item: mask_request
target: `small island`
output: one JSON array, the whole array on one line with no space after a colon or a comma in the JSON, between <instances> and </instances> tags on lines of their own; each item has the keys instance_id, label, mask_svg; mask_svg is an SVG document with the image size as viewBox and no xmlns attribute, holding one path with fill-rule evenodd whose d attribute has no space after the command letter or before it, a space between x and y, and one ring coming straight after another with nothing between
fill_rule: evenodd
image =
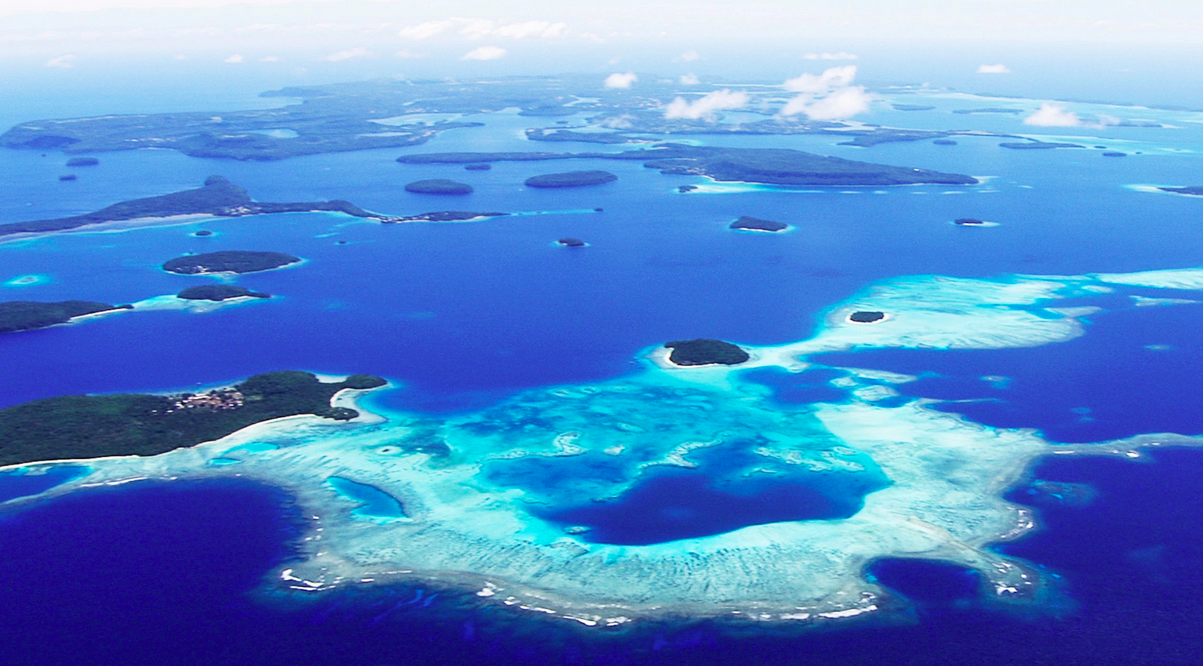
<instances>
[{"instance_id":1,"label":"small island","mask_svg":"<svg viewBox=\"0 0 1203 666\"><path fill-rule=\"evenodd\" d=\"M249 251L220 251L179 257L165 262L162 267L165 271L183 275L201 275L219 273L235 273L239 274L265 271L301 262L299 257L277 252Z\"/></svg>"},{"instance_id":2,"label":"small island","mask_svg":"<svg viewBox=\"0 0 1203 666\"><path fill-rule=\"evenodd\" d=\"M78 301L44 302L26 301L0 302L0 333L5 333L38 329L67 323L74 318L93 314L132 309L132 305L114 305L100 302Z\"/></svg>"},{"instance_id":3,"label":"small island","mask_svg":"<svg viewBox=\"0 0 1203 666\"><path fill-rule=\"evenodd\" d=\"M1057 142L1045 142L1033 140L1024 142L1004 142L999 144L1000 147L1015 150L1047 150L1063 148L1083 148L1084 146L1078 144Z\"/></svg>"},{"instance_id":4,"label":"small island","mask_svg":"<svg viewBox=\"0 0 1203 666\"><path fill-rule=\"evenodd\" d=\"M928 111L933 110L937 107L929 105L910 104L900 103L895 103L891 105L894 110L911 112L918 111Z\"/></svg>"},{"instance_id":5,"label":"small island","mask_svg":"<svg viewBox=\"0 0 1203 666\"><path fill-rule=\"evenodd\" d=\"M1127 153L1116 151L1108 151L1102 153L1102 157L1126 157Z\"/></svg>"},{"instance_id":6,"label":"small island","mask_svg":"<svg viewBox=\"0 0 1203 666\"><path fill-rule=\"evenodd\" d=\"M524 184L529 187L540 188L567 188L598 185L616 181L618 176L609 172L597 170L546 174L527 178Z\"/></svg>"},{"instance_id":7,"label":"small island","mask_svg":"<svg viewBox=\"0 0 1203 666\"><path fill-rule=\"evenodd\" d=\"M204 229L196 231L193 235L196 237L210 237L214 235L212 231L208 230L202 230Z\"/></svg>"},{"instance_id":8,"label":"small island","mask_svg":"<svg viewBox=\"0 0 1203 666\"><path fill-rule=\"evenodd\" d=\"M746 351L734 344L725 341L714 339L695 339L664 343L664 347L672 350L668 356L668 361L678 366L727 365L735 365L748 361L751 357Z\"/></svg>"},{"instance_id":9,"label":"small island","mask_svg":"<svg viewBox=\"0 0 1203 666\"><path fill-rule=\"evenodd\" d=\"M557 245L565 247L585 247L586 243L579 239L571 237L565 237L557 240Z\"/></svg>"},{"instance_id":10,"label":"small island","mask_svg":"<svg viewBox=\"0 0 1203 666\"><path fill-rule=\"evenodd\" d=\"M748 216L742 216L730 224L729 228L735 230L741 230L777 233L785 231L789 228L789 224Z\"/></svg>"},{"instance_id":11,"label":"small island","mask_svg":"<svg viewBox=\"0 0 1203 666\"><path fill-rule=\"evenodd\" d=\"M464 222L508 215L508 213L502 212L445 211L436 211L408 216L381 220L386 224L408 222Z\"/></svg>"},{"instance_id":12,"label":"small island","mask_svg":"<svg viewBox=\"0 0 1203 666\"><path fill-rule=\"evenodd\" d=\"M682 185L677 187L677 191L680 193L687 193L692 192L698 189L698 186L694 185Z\"/></svg>"},{"instance_id":13,"label":"small island","mask_svg":"<svg viewBox=\"0 0 1203 666\"><path fill-rule=\"evenodd\" d=\"M77 180L77 176L74 174L65 174L59 176L57 180L64 182L68 182Z\"/></svg>"},{"instance_id":14,"label":"small island","mask_svg":"<svg viewBox=\"0 0 1203 666\"><path fill-rule=\"evenodd\" d=\"M381 222L405 221L401 218L372 213L343 200L333 200L321 202L280 203L253 201L245 189L220 176L208 177L201 188L121 202L91 213L69 217L0 224L0 236L33 233L46 233L76 229L82 227L119 222L160 222L164 219L186 216L241 217L260 214L303 212L334 212Z\"/></svg>"},{"instance_id":15,"label":"small island","mask_svg":"<svg viewBox=\"0 0 1203 666\"><path fill-rule=\"evenodd\" d=\"M1193 196L1203 196L1203 186L1187 186L1183 187L1159 187L1158 189L1167 192L1184 195Z\"/></svg>"},{"instance_id":16,"label":"small island","mask_svg":"<svg viewBox=\"0 0 1203 666\"><path fill-rule=\"evenodd\" d=\"M949 139L936 139L931 142L935 145L946 146L951 146L958 145L957 141Z\"/></svg>"},{"instance_id":17,"label":"small island","mask_svg":"<svg viewBox=\"0 0 1203 666\"><path fill-rule=\"evenodd\" d=\"M345 389L367 390L387 384L383 378L367 375L352 375L340 382L325 383L309 372L283 371L256 375L232 387L203 392L168 395L145 394L75 395L44 399L0 409L0 466L40 461L136 455L148 456L215 440L256 423L287 416L310 415L336 420L349 420L359 415L355 409L331 406L333 395Z\"/></svg>"},{"instance_id":18,"label":"small island","mask_svg":"<svg viewBox=\"0 0 1203 666\"><path fill-rule=\"evenodd\" d=\"M217 284L218 285L208 285L196 286L185 289L177 294L177 298L185 300L193 300L224 301L239 298L253 298L264 299L271 298L270 294L256 292L241 286Z\"/></svg>"},{"instance_id":19,"label":"small island","mask_svg":"<svg viewBox=\"0 0 1203 666\"><path fill-rule=\"evenodd\" d=\"M69 159L66 163L66 166L71 167L95 166L99 164L99 160L94 157L77 157Z\"/></svg>"},{"instance_id":20,"label":"small island","mask_svg":"<svg viewBox=\"0 0 1203 666\"><path fill-rule=\"evenodd\" d=\"M487 171L492 169L492 165L487 163L474 163L472 164L468 164L464 166L464 169L470 171Z\"/></svg>"},{"instance_id":21,"label":"small island","mask_svg":"<svg viewBox=\"0 0 1203 666\"><path fill-rule=\"evenodd\" d=\"M407 184L404 188L407 192L423 194L448 195L464 195L472 193L474 190L470 185L449 179L427 179L412 182Z\"/></svg>"},{"instance_id":22,"label":"small island","mask_svg":"<svg viewBox=\"0 0 1203 666\"><path fill-rule=\"evenodd\" d=\"M954 220L954 224L961 226L982 226L986 224L983 220L976 218L958 218Z\"/></svg>"},{"instance_id":23,"label":"small island","mask_svg":"<svg viewBox=\"0 0 1203 666\"><path fill-rule=\"evenodd\" d=\"M878 311L857 311L852 313L848 317L848 321L855 323L873 323L881 321L885 319L885 313Z\"/></svg>"}]
</instances>

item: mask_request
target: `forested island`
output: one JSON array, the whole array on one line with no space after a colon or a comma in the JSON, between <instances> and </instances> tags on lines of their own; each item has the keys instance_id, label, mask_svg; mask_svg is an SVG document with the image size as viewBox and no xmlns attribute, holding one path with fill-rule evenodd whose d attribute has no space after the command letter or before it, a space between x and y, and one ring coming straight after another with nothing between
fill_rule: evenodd
<instances>
[{"instance_id":1,"label":"forested island","mask_svg":"<svg viewBox=\"0 0 1203 666\"><path fill-rule=\"evenodd\" d=\"M240 217L260 214L302 212L335 212L383 222L403 221L405 219L369 212L343 200L291 203L255 202L244 189L221 176L209 176L201 188L121 202L92 213L62 218L0 224L0 236L27 233L46 233L114 222L193 215L207 215L221 217Z\"/></svg>"},{"instance_id":2,"label":"forested island","mask_svg":"<svg viewBox=\"0 0 1203 666\"><path fill-rule=\"evenodd\" d=\"M345 389L373 389L387 384L383 378L367 375L353 375L340 382L325 383L309 372L281 371L256 375L230 388L172 395L134 394L60 396L0 409L0 466L39 461L131 455L149 456L218 439L253 424L281 417L306 414L337 420L349 420L359 415L356 410L330 405L334 394Z\"/></svg>"},{"instance_id":3,"label":"forested island","mask_svg":"<svg viewBox=\"0 0 1203 666\"><path fill-rule=\"evenodd\" d=\"M1193 196L1203 196L1203 186L1186 186L1184 187L1159 187L1160 190L1172 193Z\"/></svg>"},{"instance_id":4,"label":"forested island","mask_svg":"<svg viewBox=\"0 0 1203 666\"><path fill-rule=\"evenodd\" d=\"M694 366L718 364L725 365L735 365L749 360L749 354L737 345L725 341L714 339L694 339L664 343L664 347L671 349L668 359L671 363L681 366Z\"/></svg>"},{"instance_id":5,"label":"forested island","mask_svg":"<svg viewBox=\"0 0 1203 666\"><path fill-rule=\"evenodd\" d=\"M848 318L850 322L859 323L872 323L880 321L885 318L885 313L878 311L857 311L850 314Z\"/></svg>"},{"instance_id":6,"label":"forested island","mask_svg":"<svg viewBox=\"0 0 1203 666\"><path fill-rule=\"evenodd\" d=\"M448 179L427 179L412 182L407 184L404 188L407 192L425 194L448 195L465 195L473 192L473 188L468 184Z\"/></svg>"},{"instance_id":7,"label":"forested island","mask_svg":"<svg viewBox=\"0 0 1203 666\"><path fill-rule=\"evenodd\" d=\"M742 230L766 232L781 232L788 229L789 225L780 222L748 216L742 216L730 224L729 228L735 230Z\"/></svg>"},{"instance_id":8,"label":"forested island","mask_svg":"<svg viewBox=\"0 0 1203 666\"><path fill-rule=\"evenodd\" d=\"M552 189L557 188L568 188L597 185L617 181L617 176L609 172L597 170L581 171L556 173L534 176L526 179L524 183L528 187Z\"/></svg>"},{"instance_id":9,"label":"forested island","mask_svg":"<svg viewBox=\"0 0 1203 666\"><path fill-rule=\"evenodd\" d=\"M238 298L253 298L264 299L271 298L270 294L254 291L247 288L235 285L214 284L190 287L178 293L176 297L185 300L205 300L218 302Z\"/></svg>"},{"instance_id":10,"label":"forested island","mask_svg":"<svg viewBox=\"0 0 1203 666\"><path fill-rule=\"evenodd\" d=\"M168 261L161 266L165 271L183 275L199 275L219 273L248 273L269 270L301 262L299 257L277 252L251 251L220 251L179 257Z\"/></svg>"},{"instance_id":11,"label":"forested island","mask_svg":"<svg viewBox=\"0 0 1203 666\"><path fill-rule=\"evenodd\" d=\"M37 329L67 323L72 319L81 316L106 312L132 309L132 305L114 305L100 302L78 301L44 302L26 301L0 302L0 333L5 333Z\"/></svg>"},{"instance_id":12,"label":"forested island","mask_svg":"<svg viewBox=\"0 0 1203 666\"><path fill-rule=\"evenodd\" d=\"M594 159L640 161L647 167L672 175L703 175L718 181L804 186L877 186L919 184L973 185L979 181L968 175L946 173L918 168L890 166L823 156L791 149L768 149L695 146L667 143L646 149L607 153L491 152L432 153L401 156L396 161L411 164L461 164L504 161L540 161L574 159Z\"/></svg>"}]
</instances>

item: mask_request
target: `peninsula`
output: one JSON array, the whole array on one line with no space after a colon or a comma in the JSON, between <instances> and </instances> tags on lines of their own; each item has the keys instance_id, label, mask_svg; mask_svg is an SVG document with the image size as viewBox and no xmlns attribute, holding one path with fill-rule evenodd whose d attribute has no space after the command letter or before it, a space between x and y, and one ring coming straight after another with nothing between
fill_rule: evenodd
<instances>
[{"instance_id":1,"label":"peninsula","mask_svg":"<svg viewBox=\"0 0 1203 666\"><path fill-rule=\"evenodd\" d=\"M794 186L877 186L921 184L968 185L979 183L974 177L917 168L876 164L819 155L791 149L732 148L663 143L650 148L612 153L476 152L415 154L398 157L397 162L412 164L461 164L506 161L539 161L573 159L597 159L635 161L669 175L702 175L718 181Z\"/></svg>"},{"instance_id":2,"label":"peninsula","mask_svg":"<svg viewBox=\"0 0 1203 666\"><path fill-rule=\"evenodd\" d=\"M218 302L238 298L253 298L264 299L271 298L270 294L256 292L244 287L233 285L216 284L190 287L178 293L176 297L185 300L205 300Z\"/></svg>"},{"instance_id":3,"label":"peninsula","mask_svg":"<svg viewBox=\"0 0 1203 666\"><path fill-rule=\"evenodd\" d=\"M84 301L39 302L28 301L0 302L0 333L5 333L38 329L66 323L77 317L107 312L132 309L132 305L113 305L105 303Z\"/></svg>"},{"instance_id":4,"label":"peninsula","mask_svg":"<svg viewBox=\"0 0 1203 666\"><path fill-rule=\"evenodd\" d=\"M359 415L356 410L331 405L332 396L345 389L365 390L386 385L384 378L366 375L352 375L340 382L325 383L309 372L282 371L256 375L232 387L194 394L159 395L153 394L75 395L44 399L0 409L0 466L37 461L135 455L149 456L218 439L253 424L281 417L307 414L335 420L349 420Z\"/></svg>"},{"instance_id":5,"label":"peninsula","mask_svg":"<svg viewBox=\"0 0 1203 666\"><path fill-rule=\"evenodd\" d=\"M664 347L671 349L668 359L671 363L680 366L695 366L719 364L724 365L734 365L748 361L750 357L748 353L735 344L715 339L694 339L664 343Z\"/></svg>"},{"instance_id":6,"label":"peninsula","mask_svg":"<svg viewBox=\"0 0 1203 666\"><path fill-rule=\"evenodd\" d=\"M770 220L747 216L742 216L730 224L729 228L735 230L741 230L776 233L785 231L789 228L788 224Z\"/></svg>"},{"instance_id":7,"label":"peninsula","mask_svg":"<svg viewBox=\"0 0 1203 666\"><path fill-rule=\"evenodd\" d=\"M301 262L299 257L277 252L249 251L219 251L178 257L163 264L162 268L168 272L184 275L199 275L219 273L235 273L239 274L269 270Z\"/></svg>"},{"instance_id":8,"label":"peninsula","mask_svg":"<svg viewBox=\"0 0 1203 666\"><path fill-rule=\"evenodd\" d=\"M597 170L546 174L536 176L526 179L524 184L529 187L550 189L557 188L568 188L597 185L617 181L617 176L609 172Z\"/></svg>"},{"instance_id":9,"label":"peninsula","mask_svg":"<svg viewBox=\"0 0 1203 666\"><path fill-rule=\"evenodd\" d=\"M1187 186L1183 187L1162 187L1156 188L1163 191L1178 194L1193 196L1203 196L1203 186Z\"/></svg>"},{"instance_id":10,"label":"peninsula","mask_svg":"<svg viewBox=\"0 0 1203 666\"><path fill-rule=\"evenodd\" d=\"M241 217L261 214L303 212L336 212L356 217L385 222L403 221L405 219L369 212L343 200L333 200L321 202L275 203L253 201L245 189L220 176L209 176L201 188L121 202L95 212L69 217L0 224L0 237L17 234L56 232L109 223L187 216Z\"/></svg>"}]
</instances>

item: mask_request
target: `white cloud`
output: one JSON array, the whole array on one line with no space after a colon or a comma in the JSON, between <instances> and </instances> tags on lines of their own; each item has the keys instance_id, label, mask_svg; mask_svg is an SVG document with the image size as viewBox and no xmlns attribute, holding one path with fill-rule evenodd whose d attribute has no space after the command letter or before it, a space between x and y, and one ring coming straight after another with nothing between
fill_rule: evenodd
<instances>
[{"instance_id":1,"label":"white cloud","mask_svg":"<svg viewBox=\"0 0 1203 666\"><path fill-rule=\"evenodd\" d=\"M547 21L528 21L528 22L509 24L498 28L491 34L501 37L508 37L516 39L524 39L530 37L534 37L548 39L562 37L567 28L567 24L560 22L554 23Z\"/></svg>"},{"instance_id":2,"label":"white cloud","mask_svg":"<svg viewBox=\"0 0 1203 666\"><path fill-rule=\"evenodd\" d=\"M235 64L239 64L244 62L244 57L240 54L233 54L224 59L224 63Z\"/></svg>"},{"instance_id":3,"label":"white cloud","mask_svg":"<svg viewBox=\"0 0 1203 666\"><path fill-rule=\"evenodd\" d=\"M75 54L66 54L51 59L45 62L43 66L50 68L60 68L65 69L72 68L76 59Z\"/></svg>"},{"instance_id":4,"label":"white cloud","mask_svg":"<svg viewBox=\"0 0 1203 666\"><path fill-rule=\"evenodd\" d=\"M723 89L708 94L692 102L680 97L675 98L667 107L665 113L665 119L710 119L717 111L737 109L746 106L749 100L748 94L744 92L733 92L727 89Z\"/></svg>"},{"instance_id":5,"label":"white cloud","mask_svg":"<svg viewBox=\"0 0 1203 666\"><path fill-rule=\"evenodd\" d=\"M604 119L600 122L601 126L613 129L628 129L633 127L634 116L627 114L619 116L611 116Z\"/></svg>"},{"instance_id":6,"label":"white cloud","mask_svg":"<svg viewBox=\"0 0 1203 666\"><path fill-rule=\"evenodd\" d=\"M1075 127L1082 124L1081 119L1073 112L1058 104L1044 103L1037 111L1022 120L1025 125L1045 127Z\"/></svg>"},{"instance_id":7,"label":"white cloud","mask_svg":"<svg viewBox=\"0 0 1203 666\"><path fill-rule=\"evenodd\" d=\"M787 80L782 86L791 92L817 94L826 92L833 89L848 86L856 76L857 69L855 65L828 68L820 74L816 75L805 73L795 78Z\"/></svg>"},{"instance_id":8,"label":"white cloud","mask_svg":"<svg viewBox=\"0 0 1203 666\"><path fill-rule=\"evenodd\" d=\"M417 40L424 40L434 36L452 27L453 23L447 20L440 21L430 21L415 25L403 27L398 33L400 37Z\"/></svg>"},{"instance_id":9,"label":"white cloud","mask_svg":"<svg viewBox=\"0 0 1203 666\"><path fill-rule=\"evenodd\" d=\"M330 54L321 59L330 62L338 62L359 57L363 57L369 55L369 51L364 48L360 47L356 48L341 50Z\"/></svg>"},{"instance_id":10,"label":"white cloud","mask_svg":"<svg viewBox=\"0 0 1203 666\"><path fill-rule=\"evenodd\" d=\"M629 89L638 78L636 74L631 71L626 73L614 73L610 75L605 79L604 84L606 88L617 89Z\"/></svg>"},{"instance_id":11,"label":"white cloud","mask_svg":"<svg viewBox=\"0 0 1203 666\"><path fill-rule=\"evenodd\" d=\"M698 85L700 82L699 78L693 73L683 74L679 79L679 83L683 85Z\"/></svg>"},{"instance_id":12,"label":"white cloud","mask_svg":"<svg viewBox=\"0 0 1203 666\"><path fill-rule=\"evenodd\" d=\"M507 50L503 48L494 46L483 46L466 53L460 60L471 61L487 61L501 59L507 54Z\"/></svg>"},{"instance_id":13,"label":"white cloud","mask_svg":"<svg viewBox=\"0 0 1203 666\"><path fill-rule=\"evenodd\" d=\"M828 61L851 60L858 60L858 55L844 51L832 53L827 52L819 53L807 53L802 58L806 60L821 60Z\"/></svg>"},{"instance_id":14,"label":"white cloud","mask_svg":"<svg viewBox=\"0 0 1203 666\"><path fill-rule=\"evenodd\" d=\"M780 114L786 116L804 114L812 120L834 120L845 119L868 111L874 98L863 86L848 86L836 90L817 100L810 94L799 95L788 102Z\"/></svg>"},{"instance_id":15,"label":"white cloud","mask_svg":"<svg viewBox=\"0 0 1203 666\"><path fill-rule=\"evenodd\" d=\"M395 57L403 59L416 59L428 57L429 54L425 53L414 52L407 49L401 49L394 53Z\"/></svg>"},{"instance_id":16,"label":"white cloud","mask_svg":"<svg viewBox=\"0 0 1203 666\"><path fill-rule=\"evenodd\" d=\"M1011 73L1011 70L1004 64L983 64L975 71L980 74L1004 74Z\"/></svg>"},{"instance_id":17,"label":"white cloud","mask_svg":"<svg viewBox=\"0 0 1203 666\"><path fill-rule=\"evenodd\" d=\"M471 21L465 26L459 30L459 34L470 40L480 39L489 36L494 30L494 23L490 20L477 19Z\"/></svg>"},{"instance_id":18,"label":"white cloud","mask_svg":"<svg viewBox=\"0 0 1203 666\"><path fill-rule=\"evenodd\" d=\"M696 61L700 59L699 53L695 50L690 50L683 53L673 60L675 61L686 62L691 62Z\"/></svg>"}]
</instances>

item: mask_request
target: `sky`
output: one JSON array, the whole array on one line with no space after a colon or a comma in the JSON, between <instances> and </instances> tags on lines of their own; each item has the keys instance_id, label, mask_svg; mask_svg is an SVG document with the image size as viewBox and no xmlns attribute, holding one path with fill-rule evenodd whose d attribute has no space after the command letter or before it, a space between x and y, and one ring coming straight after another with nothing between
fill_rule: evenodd
<instances>
[{"instance_id":1,"label":"sky","mask_svg":"<svg viewBox=\"0 0 1203 666\"><path fill-rule=\"evenodd\" d=\"M1203 75L1193 70L1203 46L1203 3L1187 1L1075 0L671 0L603 0L599 2L464 0L28 0L0 0L0 79L24 76L30 81L112 76L118 71L153 70L167 76L186 68L233 72L248 85L346 80L380 76L423 77L572 72L620 73L646 72L675 77L782 80L848 63L858 64L862 81L925 82L970 89L1004 91L1045 82L1039 94L1056 92L1051 83L1089 69L1097 77L1111 76L1118 95L1135 98L1156 92L1169 75L1191 82ZM1065 96L1087 94L1069 84Z\"/></svg>"}]
</instances>

